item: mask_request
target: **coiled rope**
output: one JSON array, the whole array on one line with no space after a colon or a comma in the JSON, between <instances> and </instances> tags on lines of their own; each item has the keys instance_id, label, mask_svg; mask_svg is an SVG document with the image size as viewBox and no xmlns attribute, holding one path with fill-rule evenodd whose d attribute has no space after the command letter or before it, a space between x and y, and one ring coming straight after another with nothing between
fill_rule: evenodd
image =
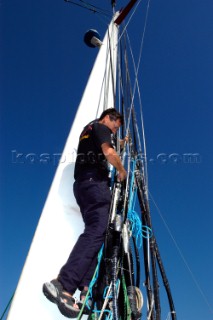
<instances>
[{"instance_id":1,"label":"coiled rope","mask_svg":"<svg viewBox=\"0 0 213 320\"><path fill-rule=\"evenodd\" d=\"M127 217L131 225L131 231L133 236L135 237L138 248L141 248L142 244L142 237L147 238L151 238L152 236L152 230L150 227L142 225L141 219L139 217L138 213L135 211L137 191L135 184L134 186L134 181L135 175L134 175L136 167L136 160L132 160L132 166L131 175L132 173L130 184L129 204L128 208Z\"/></svg>"}]
</instances>

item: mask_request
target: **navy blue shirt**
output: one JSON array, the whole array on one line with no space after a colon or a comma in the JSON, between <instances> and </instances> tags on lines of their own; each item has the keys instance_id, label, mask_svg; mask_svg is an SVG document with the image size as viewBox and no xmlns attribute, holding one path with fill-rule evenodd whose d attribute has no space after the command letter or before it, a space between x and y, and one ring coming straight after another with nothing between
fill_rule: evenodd
<instances>
[{"instance_id":1,"label":"navy blue shirt","mask_svg":"<svg viewBox=\"0 0 213 320\"><path fill-rule=\"evenodd\" d=\"M74 176L75 179L82 177L87 173L90 173L100 177L107 178L108 174L108 166L107 161L102 151L101 146L104 143L108 143L112 148L111 130L106 126L96 121L90 123L85 127L80 136L75 167Z\"/></svg>"}]
</instances>

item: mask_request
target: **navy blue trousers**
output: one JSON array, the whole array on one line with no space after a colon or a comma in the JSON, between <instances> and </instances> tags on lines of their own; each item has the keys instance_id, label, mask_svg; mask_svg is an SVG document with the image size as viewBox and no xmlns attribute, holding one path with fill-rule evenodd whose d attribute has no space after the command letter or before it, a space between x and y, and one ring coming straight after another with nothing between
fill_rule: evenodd
<instances>
[{"instance_id":1,"label":"navy blue trousers","mask_svg":"<svg viewBox=\"0 0 213 320\"><path fill-rule=\"evenodd\" d=\"M80 179L75 181L73 188L75 197L80 209L85 226L84 232L79 237L65 265L61 268L58 279L69 293L73 294L77 289L82 290L84 286L88 286L91 280L95 270L97 262L97 255L104 241L106 231L108 223L110 205L111 201L111 193L106 179L102 180L96 177L91 177L82 180Z\"/></svg>"}]
</instances>

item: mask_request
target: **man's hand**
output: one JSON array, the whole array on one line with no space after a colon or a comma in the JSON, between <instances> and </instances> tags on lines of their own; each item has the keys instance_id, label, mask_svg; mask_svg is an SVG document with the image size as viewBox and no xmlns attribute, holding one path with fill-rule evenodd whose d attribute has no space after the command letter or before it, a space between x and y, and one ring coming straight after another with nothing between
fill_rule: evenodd
<instances>
[{"instance_id":1,"label":"man's hand","mask_svg":"<svg viewBox=\"0 0 213 320\"><path fill-rule=\"evenodd\" d=\"M103 153L105 156L108 162L116 168L118 172L118 180L121 181L125 180L127 173L125 169L122 164L121 160L119 156L116 152L111 146L106 143L103 143L101 146Z\"/></svg>"},{"instance_id":2,"label":"man's hand","mask_svg":"<svg viewBox=\"0 0 213 320\"><path fill-rule=\"evenodd\" d=\"M121 148L123 148L125 143L128 143L129 141L129 137L127 136L123 139L122 139L119 141L120 143Z\"/></svg>"},{"instance_id":3,"label":"man's hand","mask_svg":"<svg viewBox=\"0 0 213 320\"><path fill-rule=\"evenodd\" d=\"M127 176L127 173L125 169L121 171L119 171L118 176L117 178L119 182L121 182L125 180Z\"/></svg>"}]
</instances>

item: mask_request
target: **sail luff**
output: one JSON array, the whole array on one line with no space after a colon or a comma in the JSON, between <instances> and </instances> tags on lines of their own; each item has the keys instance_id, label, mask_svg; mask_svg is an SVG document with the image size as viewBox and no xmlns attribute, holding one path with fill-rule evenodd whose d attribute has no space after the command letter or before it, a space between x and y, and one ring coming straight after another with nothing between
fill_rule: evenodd
<instances>
[{"instance_id":1,"label":"sail luff","mask_svg":"<svg viewBox=\"0 0 213 320\"><path fill-rule=\"evenodd\" d=\"M15 320L19 319L26 320L30 319L33 320L43 319L48 320L59 320L64 318L57 310L55 305L50 303L43 295L42 290L42 284L47 281L57 276L61 267L65 262L71 250L83 228L83 224L79 210L74 197L72 189L73 181L73 173L79 134L85 124L94 119L106 108L104 97L105 93L102 84L109 78L108 101L109 104L114 105L115 67L116 61L109 66L108 52L109 34L111 38L112 59L116 59L117 55L117 28L114 24L113 19L105 36L101 47L99 51L83 95L80 103L55 175L35 233L17 288L8 316L7 320ZM110 72L114 74L114 84L111 83L112 75L107 75L106 72Z\"/></svg>"}]
</instances>

